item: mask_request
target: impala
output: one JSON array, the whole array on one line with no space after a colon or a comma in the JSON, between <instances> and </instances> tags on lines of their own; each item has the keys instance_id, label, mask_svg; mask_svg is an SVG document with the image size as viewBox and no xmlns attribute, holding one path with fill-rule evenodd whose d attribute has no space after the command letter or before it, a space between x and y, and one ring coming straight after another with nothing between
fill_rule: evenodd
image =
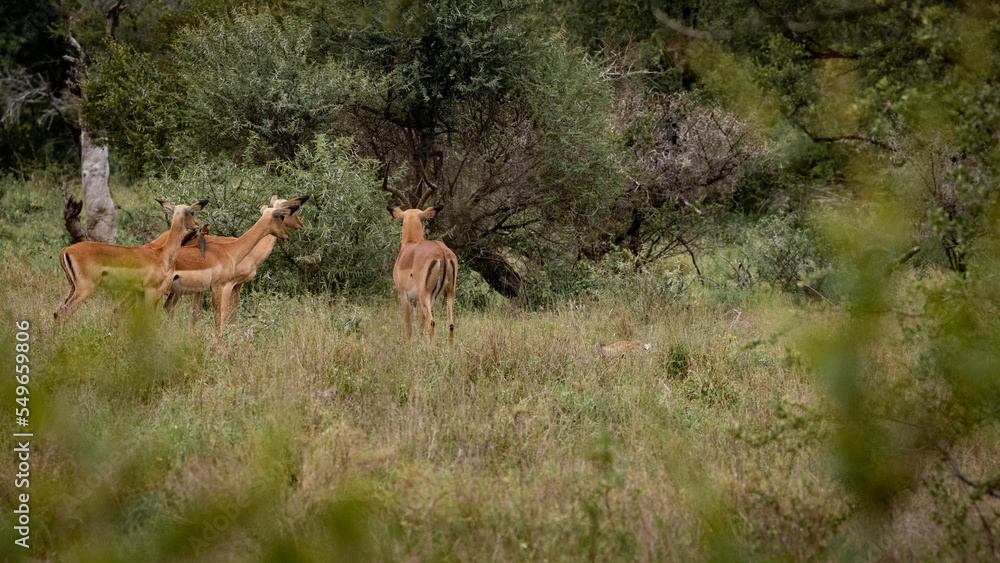
<instances>
[{"instance_id":1,"label":"impala","mask_svg":"<svg viewBox=\"0 0 1000 563\"><path fill-rule=\"evenodd\" d=\"M182 247L177 257L175 274L169 287L172 292L180 294L200 293L211 289L214 317L217 329L221 329L225 323L233 287L235 283L238 266L266 236L272 236L288 241L289 237L285 222L300 206L292 204L281 208L263 207L261 217L245 234L235 240L213 243L210 239L206 245L204 257L196 247Z\"/></svg>"},{"instance_id":2,"label":"impala","mask_svg":"<svg viewBox=\"0 0 1000 563\"><path fill-rule=\"evenodd\" d=\"M622 340L609 344L598 343L596 347L605 357L624 357L627 352L631 350L640 350L638 349L649 350L651 347L651 343L643 343L639 340L634 340L626 341Z\"/></svg>"},{"instance_id":3,"label":"impala","mask_svg":"<svg viewBox=\"0 0 1000 563\"><path fill-rule=\"evenodd\" d=\"M76 243L60 251L60 262L70 285L69 292L54 315L56 321L63 322L108 278L114 279L116 284L142 293L146 307L152 310L159 299L169 287L173 276L174 264L180 250L185 232L200 227L194 217L194 213L202 209L209 201L203 200L191 206L160 203L163 208L172 213L171 226L160 243L141 246L122 246L88 241Z\"/></svg>"},{"instance_id":4,"label":"impala","mask_svg":"<svg viewBox=\"0 0 1000 563\"><path fill-rule=\"evenodd\" d=\"M271 253L277 240L274 235L267 235L257 243L246 257L237 264L233 277L233 284L229 306L228 322L235 321L238 308L240 287L255 276L258 268ZM270 202L270 208L289 208L293 206L300 206L308 200L310 196L300 196L290 200L278 199L277 195L272 195ZM203 291L192 293L192 302L191 325L196 324L201 307ZM285 219L284 224L287 229L299 230L304 228L304 224L293 210ZM203 236L198 239L197 244L214 244L231 242L237 240L233 237ZM165 303L165 309L171 313L181 298L182 292L173 292L168 297ZM195 244L194 240L187 244Z\"/></svg>"},{"instance_id":5,"label":"impala","mask_svg":"<svg viewBox=\"0 0 1000 563\"><path fill-rule=\"evenodd\" d=\"M444 292L446 298L449 328L449 343L453 342L454 328L453 312L455 297L457 273L457 257L443 242L424 240L424 223L433 218L442 209L441 205L420 209L437 186L428 179L421 162L420 164L421 182L427 187L414 209L403 210L397 206L387 206L392 216L402 221L401 249L397 257L393 270L393 280L399 295L405 334L408 341L412 336L411 319L411 308L419 304L423 320L419 328L421 336L426 325L429 332L429 339L433 341L435 326L432 309ZM388 187L388 169L387 165L382 188L393 193L400 193Z\"/></svg>"}]
</instances>

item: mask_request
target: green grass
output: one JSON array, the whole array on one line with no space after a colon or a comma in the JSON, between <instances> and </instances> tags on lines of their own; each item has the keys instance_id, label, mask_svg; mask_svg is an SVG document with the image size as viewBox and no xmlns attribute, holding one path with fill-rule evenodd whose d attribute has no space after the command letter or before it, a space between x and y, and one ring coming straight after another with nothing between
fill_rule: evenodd
<instances>
[{"instance_id":1,"label":"green grass","mask_svg":"<svg viewBox=\"0 0 1000 563\"><path fill-rule=\"evenodd\" d=\"M2 223L6 243L0 273L4 328L0 341L4 365L13 365L13 321L31 321L32 551L13 546L12 481L4 479L0 550L6 557L64 561L529 560L881 559L962 558L943 525L935 521L934 495L919 491L874 526L837 477L828 439L832 430L823 388L797 352L806 328L841 323L843 313L825 308L803 309L777 293L757 292L734 304L691 282L678 293L636 283L623 292L607 290L536 313L499 303L458 310L455 343L404 342L395 295L364 302L316 296L246 295L238 323L216 336L207 314L193 331L187 327L187 299L174 319L111 315L115 297L97 294L62 328L51 319L67 288L54 256L60 243L50 207L57 195L38 189L43 207ZM613 360L599 356L593 344L628 338L651 342L653 348ZM973 468L990 463L995 434L970 440L961 460ZM0 439L5 473L14 474L13 439L7 431ZM885 351L894 373L904 374L911 357L896 349ZM7 377L0 397L9 415L15 388ZM47 226L24 244L15 241L36 222ZM14 189L3 202L27 199Z\"/></svg>"}]
</instances>

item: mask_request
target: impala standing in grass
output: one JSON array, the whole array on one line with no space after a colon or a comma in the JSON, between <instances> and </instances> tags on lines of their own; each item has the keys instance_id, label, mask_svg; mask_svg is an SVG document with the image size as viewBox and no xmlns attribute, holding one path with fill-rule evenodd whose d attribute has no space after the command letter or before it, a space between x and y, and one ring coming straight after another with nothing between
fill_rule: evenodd
<instances>
[{"instance_id":1,"label":"impala standing in grass","mask_svg":"<svg viewBox=\"0 0 1000 563\"><path fill-rule=\"evenodd\" d=\"M172 213L171 226L160 243L140 246L122 246L88 241L76 243L60 251L60 263L71 287L68 294L54 316L57 321L63 322L106 280L119 288L142 293L146 307L151 310L170 286L174 271L174 265L186 233L190 230L200 228L193 214L202 209L209 201L203 200L191 206L160 203L165 210Z\"/></svg>"},{"instance_id":2,"label":"impala standing in grass","mask_svg":"<svg viewBox=\"0 0 1000 563\"><path fill-rule=\"evenodd\" d=\"M257 243L246 257L238 263L234 274L227 322L232 322L236 320L239 298L239 292L242 285L255 277L258 268L271 253L277 240L274 235L267 235ZM278 199L277 195L272 195L269 207L277 209L289 208L293 206L300 206L308 200L310 196L300 196L290 200ZM202 292L191 293L192 299L191 326L197 322L202 302ZM296 230L304 229L304 225L297 213L293 211L284 219L284 224L287 229ZM216 244L232 242L238 239L234 237L205 236L199 238L198 243ZM172 292L168 297L165 303L165 309L171 314L182 296L182 292ZM189 244L195 244L192 240Z\"/></svg>"},{"instance_id":3,"label":"impala standing in grass","mask_svg":"<svg viewBox=\"0 0 1000 563\"><path fill-rule=\"evenodd\" d=\"M299 205L289 205L282 208L263 207L261 217L245 234L234 240L216 243L208 242L203 256L197 247L182 247L177 257L175 274L169 287L172 292L183 294L198 293L211 290L216 328L221 330L225 324L232 291L237 279L236 275L239 265L254 249L261 240L268 236L272 236L285 240L290 239L285 223L286 219L298 209Z\"/></svg>"},{"instance_id":4,"label":"impala standing in grass","mask_svg":"<svg viewBox=\"0 0 1000 563\"><path fill-rule=\"evenodd\" d=\"M414 209L404 210L397 206L387 206L392 216L402 221L401 249L397 257L393 270L393 277L401 305L404 329L407 340L412 337L411 318L411 308L419 306L423 321L418 329L422 336L425 324L429 332L429 339L433 341L435 326L432 310L443 293L446 297L449 328L449 343L453 342L454 328L453 310L455 298L457 274L457 257L443 242L425 240L423 231L425 222L433 218L442 209L441 205L420 209L437 186L427 178L424 168L420 162L421 182L427 187ZM397 195L398 191L388 187L388 165L384 174L383 188Z\"/></svg>"}]
</instances>

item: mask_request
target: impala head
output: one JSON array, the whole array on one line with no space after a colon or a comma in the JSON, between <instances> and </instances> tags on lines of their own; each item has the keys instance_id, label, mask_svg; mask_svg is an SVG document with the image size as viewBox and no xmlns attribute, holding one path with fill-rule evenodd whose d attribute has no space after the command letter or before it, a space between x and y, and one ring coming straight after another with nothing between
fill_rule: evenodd
<instances>
[{"instance_id":1,"label":"impala head","mask_svg":"<svg viewBox=\"0 0 1000 563\"><path fill-rule=\"evenodd\" d=\"M280 208L262 207L262 217L269 217L267 224L267 233L285 241L289 240L290 235L287 229L286 220L290 216L300 207L295 204Z\"/></svg>"},{"instance_id":2,"label":"impala head","mask_svg":"<svg viewBox=\"0 0 1000 563\"><path fill-rule=\"evenodd\" d=\"M424 240L423 229L427 221L435 217L438 212L443 208L443 205L436 205L423 210L417 209L402 210L399 206L387 206L387 210L391 213L394 218L401 220L403 224L402 233L403 242L416 241Z\"/></svg>"},{"instance_id":3,"label":"impala head","mask_svg":"<svg viewBox=\"0 0 1000 563\"><path fill-rule=\"evenodd\" d=\"M296 209L307 201L311 197L307 195L297 197L289 200L283 199L279 199L276 195L272 195L269 207L278 209L296 207ZM288 229L299 230L304 228L304 224L294 210L285 218L285 227Z\"/></svg>"},{"instance_id":4,"label":"impala head","mask_svg":"<svg viewBox=\"0 0 1000 563\"><path fill-rule=\"evenodd\" d=\"M403 221L403 243L424 240L423 233L423 226L443 208L442 204L421 210L428 199L438 187L430 179L427 174L423 158L417 158L416 161L419 178L418 189L422 184L425 188L415 206L409 195L389 185L389 163L383 167L383 181L382 188L394 195L399 202L412 208L405 211L399 207L391 205L386 208L396 218Z\"/></svg>"},{"instance_id":5,"label":"impala head","mask_svg":"<svg viewBox=\"0 0 1000 563\"><path fill-rule=\"evenodd\" d=\"M157 200L164 209L172 214L172 221L179 217L181 221L181 226L183 230L199 230L200 224L194 219L194 213L202 209L208 204L208 200L202 200L192 205L173 205Z\"/></svg>"}]
</instances>

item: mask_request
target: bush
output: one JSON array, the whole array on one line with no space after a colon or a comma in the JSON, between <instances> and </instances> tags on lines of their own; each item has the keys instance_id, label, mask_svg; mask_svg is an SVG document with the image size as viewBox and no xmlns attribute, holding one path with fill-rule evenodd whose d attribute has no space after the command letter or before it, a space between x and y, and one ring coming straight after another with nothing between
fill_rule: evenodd
<instances>
[{"instance_id":1,"label":"bush","mask_svg":"<svg viewBox=\"0 0 1000 563\"><path fill-rule=\"evenodd\" d=\"M827 252L814 233L813 234L796 214L783 214L767 216L754 228L750 231L746 252L757 281L769 283L774 287L789 292L800 292L808 288L812 289L811 293L817 292L825 277L825 269L828 263Z\"/></svg>"}]
</instances>

